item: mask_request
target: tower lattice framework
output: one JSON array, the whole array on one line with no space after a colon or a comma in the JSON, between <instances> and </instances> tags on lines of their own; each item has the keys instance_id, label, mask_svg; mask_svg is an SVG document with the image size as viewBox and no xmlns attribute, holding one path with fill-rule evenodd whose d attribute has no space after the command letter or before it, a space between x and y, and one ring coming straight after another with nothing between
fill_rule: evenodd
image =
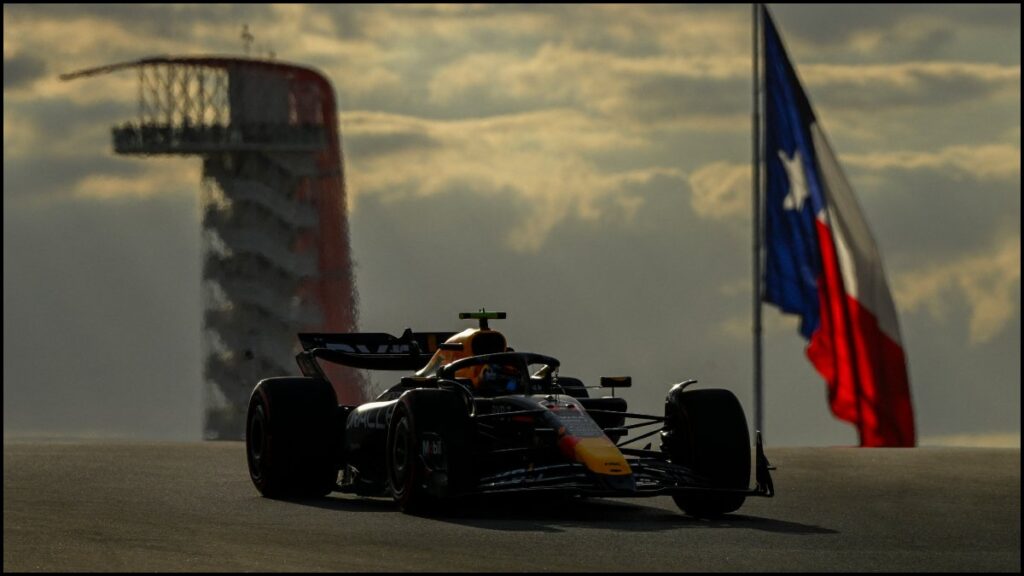
<instances>
[{"instance_id":1,"label":"tower lattice framework","mask_svg":"<svg viewBox=\"0 0 1024 576\"><path fill-rule=\"evenodd\" d=\"M243 58L160 57L96 68L61 76L70 79L134 68L138 75L138 118L113 128L114 151L126 155L199 155L203 163L200 197L202 218L203 364L205 387L204 437L210 439L244 438L245 415L251 390L259 379L295 373L296 331L356 332L357 297L351 267L344 172L333 88L325 77L312 69L273 61ZM365 383L357 371L327 366L340 403L355 404L365 400Z\"/></svg>"}]
</instances>

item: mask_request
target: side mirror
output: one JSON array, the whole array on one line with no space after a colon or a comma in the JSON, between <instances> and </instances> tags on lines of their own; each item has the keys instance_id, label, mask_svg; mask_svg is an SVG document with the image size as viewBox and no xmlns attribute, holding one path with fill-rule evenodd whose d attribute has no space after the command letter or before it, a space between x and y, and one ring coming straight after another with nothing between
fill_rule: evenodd
<instances>
[{"instance_id":1,"label":"side mirror","mask_svg":"<svg viewBox=\"0 0 1024 576\"><path fill-rule=\"evenodd\" d=\"M631 387L631 376L622 376L620 377L600 377L600 384L602 388L626 388Z\"/></svg>"}]
</instances>

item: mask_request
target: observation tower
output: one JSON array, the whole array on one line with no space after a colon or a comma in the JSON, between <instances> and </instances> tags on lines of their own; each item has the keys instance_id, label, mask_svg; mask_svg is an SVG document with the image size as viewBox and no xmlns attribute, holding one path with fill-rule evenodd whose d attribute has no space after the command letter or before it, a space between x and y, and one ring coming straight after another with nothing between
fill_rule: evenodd
<instances>
[{"instance_id":1,"label":"observation tower","mask_svg":"<svg viewBox=\"0 0 1024 576\"><path fill-rule=\"evenodd\" d=\"M196 155L204 164L201 178L204 418L204 439L242 439L249 396L258 379L295 374L296 332L353 332L357 330L356 296L351 265L344 172L333 87L323 75L309 68L270 60L233 57L153 57L61 75L68 80L130 70L138 74L138 118L112 128L114 152L143 157L159 155ZM355 404L365 400L363 376L356 370L327 365L340 403Z\"/></svg>"}]
</instances>

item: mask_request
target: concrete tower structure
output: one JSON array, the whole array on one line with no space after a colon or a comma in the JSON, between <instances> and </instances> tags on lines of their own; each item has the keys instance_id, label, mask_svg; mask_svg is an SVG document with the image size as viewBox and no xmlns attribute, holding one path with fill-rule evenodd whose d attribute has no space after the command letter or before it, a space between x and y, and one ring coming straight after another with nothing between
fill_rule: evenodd
<instances>
[{"instance_id":1,"label":"concrete tower structure","mask_svg":"<svg viewBox=\"0 0 1024 576\"><path fill-rule=\"evenodd\" d=\"M296 331L356 332L356 294L351 267L344 172L333 88L324 76L309 68L260 59L205 57L157 57L85 70L62 76L66 80L131 69L139 74L138 120L113 127L114 152L129 155L196 155L202 158L201 204L203 244L203 342L205 393L204 437L208 439L244 438L245 415L251 390L260 378L295 373ZM353 404L365 400L364 384L360 372L330 366L339 402Z\"/></svg>"}]
</instances>

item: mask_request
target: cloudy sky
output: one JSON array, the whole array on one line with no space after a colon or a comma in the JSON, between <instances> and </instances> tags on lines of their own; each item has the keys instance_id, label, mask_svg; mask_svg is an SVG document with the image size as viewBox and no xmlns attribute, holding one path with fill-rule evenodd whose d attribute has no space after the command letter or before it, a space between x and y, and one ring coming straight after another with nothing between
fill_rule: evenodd
<instances>
[{"instance_id":1,"label":"cloudy sky","mask_svg":"<svg viewBox=\"0 0 1024 576\"><path fill-rule=\"evenodd\" d=\"M751 141L751 11L749 6L263 5L4 5L4 433L198 439L201 431L199 158L122 158L113 155L109 127L137 116L137 77L131 71L61 83L59 73L155 55L243 54L242 24L254 33L253 53L317 68L333 82L338 97L361 328L370 331L462 329L456 312L486 307L510 313L503 326L515 348L559 356L565 375L633 375L632 407L659 412L669 384L688 378L733 390L752 416ZM921 444L1020 445L1020 5L792 5L773 8L776 23L876 235L899 312ZM824 384L805 359L795 319L765 307L765 437L769 445L849 445L857 443L855 428L830 416Z\"/></svg>"}]
</instances>

